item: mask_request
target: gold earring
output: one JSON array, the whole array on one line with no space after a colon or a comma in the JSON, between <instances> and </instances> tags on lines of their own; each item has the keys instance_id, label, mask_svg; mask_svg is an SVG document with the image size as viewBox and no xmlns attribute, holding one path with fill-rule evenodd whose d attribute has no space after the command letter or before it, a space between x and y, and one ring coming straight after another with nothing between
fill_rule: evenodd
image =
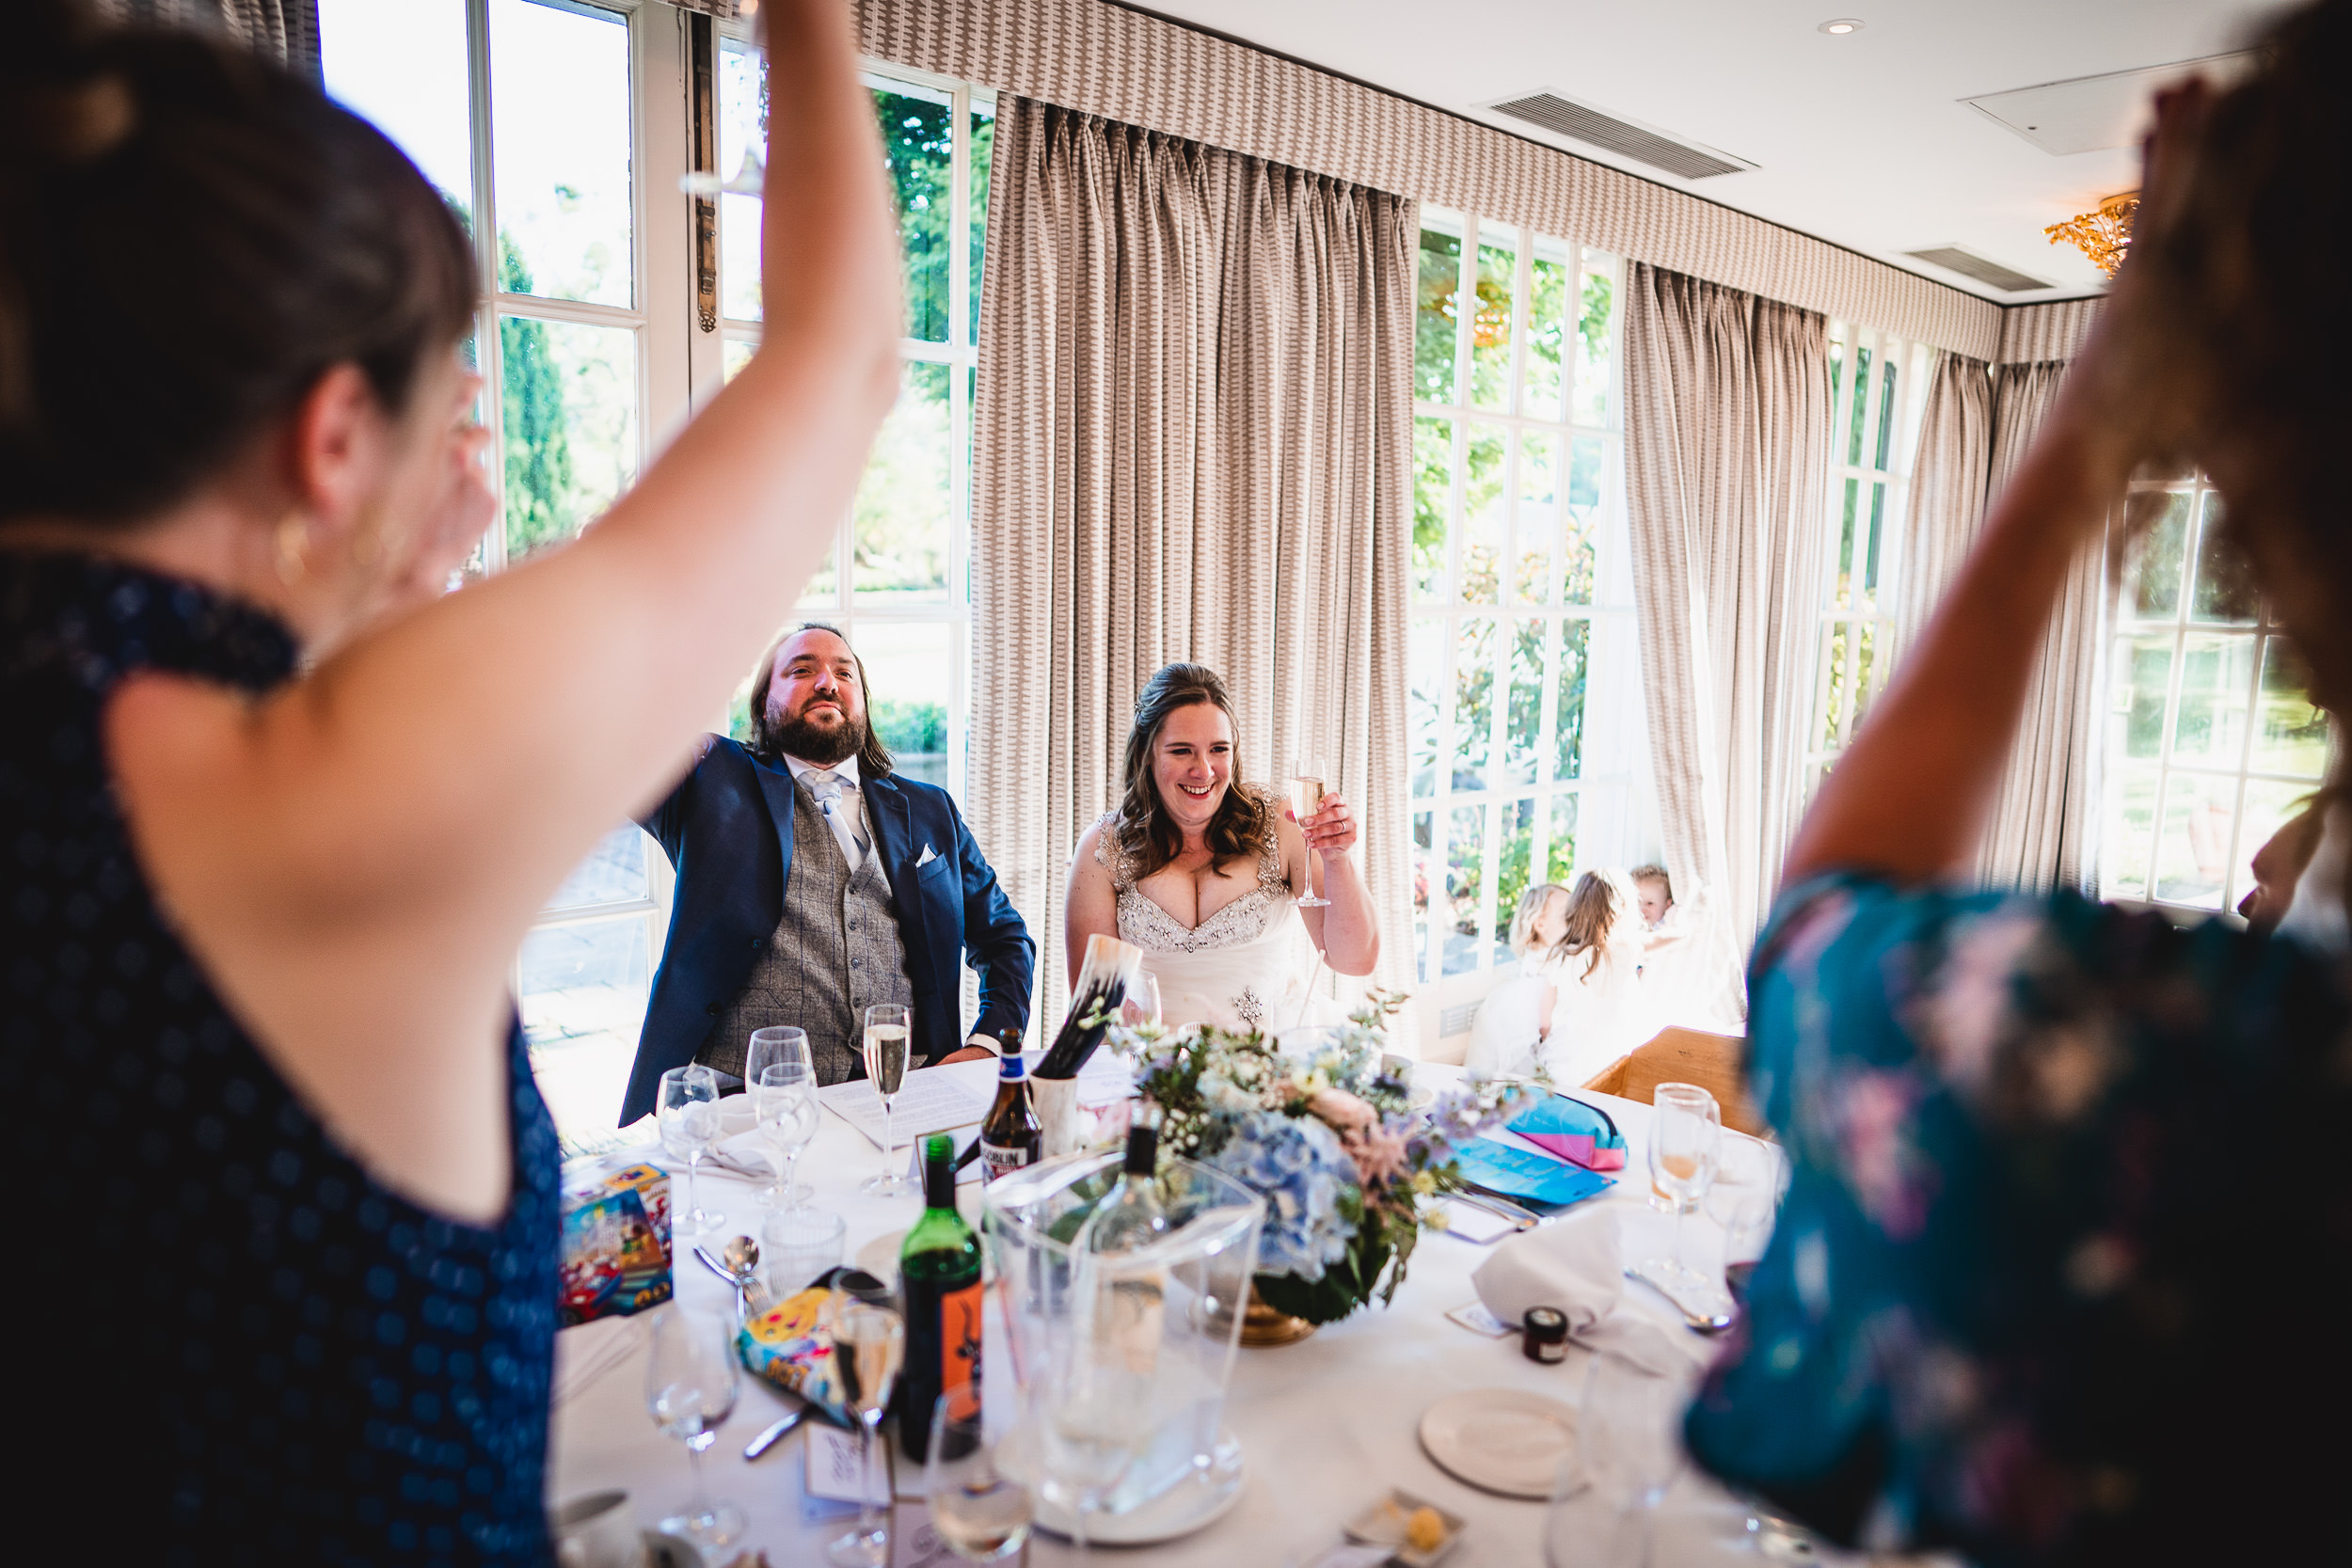
<instances>
[{"instance_id":1,"label":"gold earring","mask_svg":"<svg viewBox=\"0 0 2352 1568\"><path fill-rule=\"evenodd\" d=\"M278 524L275 534L277 573L282 584L290 589L296 586L307 574L307 551L309 541L309 523L298 509L290 509Z\"/></svg>"}]
</instances>

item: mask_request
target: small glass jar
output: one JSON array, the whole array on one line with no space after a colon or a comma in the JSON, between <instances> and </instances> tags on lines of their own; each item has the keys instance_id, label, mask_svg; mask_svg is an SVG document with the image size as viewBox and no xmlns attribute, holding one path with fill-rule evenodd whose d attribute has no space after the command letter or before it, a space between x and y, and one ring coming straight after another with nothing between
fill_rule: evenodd
<instances>
[{"instance_id":1,"label":"small glass jar","mask_svg":"<svg viewBox=\"0 0 2352 1568\"><path fill-rule=\"evenodd\" d=\"M1522 1320L1522 1351L1529 1360L1546 1364L1556 1364L1565 1360L1568 1335L1566 1317L1557 1307L1535 1306L1525 1309Z\"/></svg>"}]
</instances>

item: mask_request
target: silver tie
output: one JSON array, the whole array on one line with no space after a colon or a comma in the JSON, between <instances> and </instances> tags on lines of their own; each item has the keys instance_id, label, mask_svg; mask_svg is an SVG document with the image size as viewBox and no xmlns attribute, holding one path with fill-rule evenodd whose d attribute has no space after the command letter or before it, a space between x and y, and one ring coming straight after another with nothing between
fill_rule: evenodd
<instances>
[{"instance_id":1,"label":"silver tie","mask_svg":"<svg viewBox=\"0 0 2352 1568\"><path fill-rule=\"evenodd\" d=\"M860 827L861 813L850 810L842 801L843 793L849 786L845 779L830 770L809 774L811 790L852 870L862 863L868 846Z\"/></svg>"}]
</instances>

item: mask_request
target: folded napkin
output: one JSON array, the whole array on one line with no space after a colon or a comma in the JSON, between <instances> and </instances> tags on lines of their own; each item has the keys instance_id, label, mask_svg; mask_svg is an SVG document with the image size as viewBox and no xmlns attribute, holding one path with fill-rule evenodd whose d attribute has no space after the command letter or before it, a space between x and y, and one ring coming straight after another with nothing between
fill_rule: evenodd
<instances>
[{"instance_id":1,"label":"folded napkin","mask_svg":"<svg viewBox=\"0 0 2352 1568\"><path fill-rule=\"evenodd\" d=\"M1595 1171L1622 1169L1627 1162L1627 1143L1612 1119L1597 1107L1563 1094L1554 1094L1504 1124L1507 1130L1564 1159Z\"/></svg>"},{"instance_id":2,"label":"folded napkin","mask_svg":"<svg viewBox=\"0 0 2352 1568\"><path fill-rule=\"evenodd\" d=\"M1623 1307L1624 1278L1616 1213L1603 1206L1544 1226L1500 1243L1472 1275L1481 1302L1501 1323L1517 1325L1531 1306L1549 1306L1565 1315L1571 1337L1588 1348L1613 1354L1656 1375L1684 1375L1711 1360L1715 1346L1688 1330L1664 1324Z\"/></svg>"}]
</instances>

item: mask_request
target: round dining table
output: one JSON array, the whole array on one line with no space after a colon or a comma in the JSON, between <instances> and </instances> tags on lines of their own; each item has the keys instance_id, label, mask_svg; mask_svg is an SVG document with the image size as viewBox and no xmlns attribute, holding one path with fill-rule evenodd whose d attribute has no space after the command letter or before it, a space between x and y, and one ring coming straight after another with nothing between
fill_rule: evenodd
<instances>
[{"instance_id":1,"label":"round dining table","mask_svg":"<svg viewBox=\"0 0 2352 1568\"><path fill-rule=\"evenodd\" d=\"M1463 1326L1447 1314L1478 1301L1471 1275L1493 1249L1435 1228L1425 1233L1391 1305L1375 1304L1287 1346L1239 1349L1227 1391L1224 1424L1240 1444L1246 1481L1232 1509L1195 1533L1149 1545L1094 1547L1094 1558L1162 1568L1311 1568L1344 1541L1342 1528L1397 1488L1469 1521L1445 1568L1536 1568L1544 1563L1548 1502L1484 1492L1438 1467L1418 1438L1422 1413L1445 1396L1488 1388L1530 1391L1575 1407L1581 1394L1589 1354L1575 1346L1554 1365L1528 1359L1516 1331L1501 1338ZM548 1501L623 1488L645 1527L680 1510L692 1492L687 1452L657 1430L644 1401L645 1314L582 1324L559 1335ZM710 1495L737 1503L749 1521L741 1540L705 1554L706 1568L723 1568L748 1551L773 1565L819 1563L844 1521L803 1519L804 1433L796 1432L754 1462L742 1458L743 1446L797 1403L747 1375L740 1397L704 1461ZM799 1165L815 1205L846 1220L846 1256L914 1223L920 1196L869 1197L857 1185L884 1165L882 1150L841 1117L828 1112ZM1760 1541L1747 1508L1687 1465L1658 1508L1650 1560L1696 1564L1758 1560ZM1650 1207L1645 1146L1650 1106L1579 1090L1615 1120L1629 1145L1628 1164L1609 1191L1586 1202L1617 1206L1628 1259L1671 1249L1673 1218ZM759 1235L764 1213L754 1180L717 1173L705 1162L697 1184L700 1200L728 1223L699 1243L716 1254L732 1234ZM674 1277L678 1301L717 1314L732 1311L731 1288L694 1259L692 1241L676 1243ZM1684 1219L1691 1262L1719 1267L1725 1232L1702 1211ZM1647 1313L1677 1336L1692 1334L1662 1296L1629 1279L1617 1310ZM1041 1531L1030 1542L1029 1561L1042 1566L1080 1560L1069 1543ZM975 1181L960 1188L961 1209L978 1228L982 1188ZM921 1465L898 1460L900 1497L919 1492ZM1457 1081L1459 1070L1423 1063L1416 1071L1422 1084ZM728 1138L727 1148L759 1147L748 1131ZM902 1138L894 1162L904 1171L909 1156ZM938 1070L994 1070L988 1063ZM1003 1375L992 1345L989 1375Z\"/></svg>"}]
</instances>

